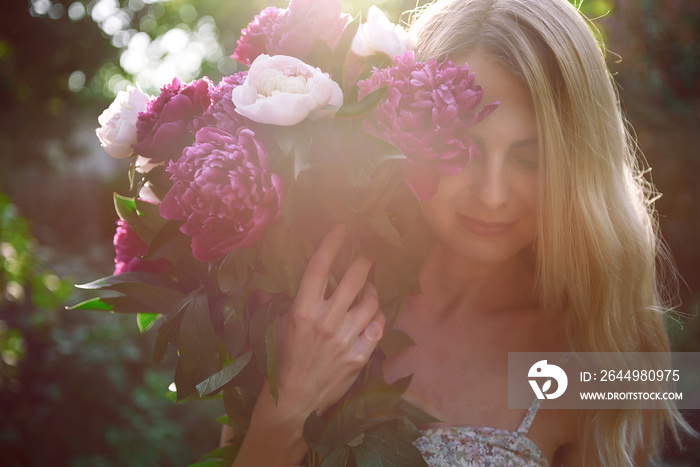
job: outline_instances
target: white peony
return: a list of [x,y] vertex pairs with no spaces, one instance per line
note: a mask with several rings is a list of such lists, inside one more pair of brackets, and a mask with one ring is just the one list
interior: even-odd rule
[[328,114],[336,112],[343,104],[342,90],[328,75],[318,68],[311,66],[296,58],[282,55],[270,56],[263,54],[254,59],[244,83],[232,90],[232,99],[238,113],[256,122],[284,126],[290,126],[299,123],[307,118],[316,119]]
[[140,189],[138,195],[139,198],[151,203],[157,205],[161,203],[160,199],[155,193],[150,182],[146,182]]
[[391,22],[383,12],[373,4],[369,9],[366,22],[360,25],[353,39],[351,50],[356,54],[360,56],[369,56],[379,53],[383,53],[392,58],[405,52],[410,49],[413,49],[408,32],[402,27]]
[[152,169],[159,166],[164,165],[164,162],[153,162],[151,158],[147,158],[139,155],[138,154],[135,168],[136,172],[144,174],[148,173]]
[[148,102],[153,98],[137,87],[130,86],[124,91],[120,91],[113,102],[98,118],[98,122],[101,126],[95,130],[102,146],[111,157],[118,158],[125,158],[130,156],[133,152],[131,145],[136,143],[137,135],[136,123],[139,113],[146,110]]

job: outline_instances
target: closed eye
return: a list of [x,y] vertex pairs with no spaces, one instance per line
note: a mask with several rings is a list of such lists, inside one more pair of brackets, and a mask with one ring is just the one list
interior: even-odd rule
[[[537,137],[531,137],[516,141],[507,148],[506,156],[526,170],[537,170],[539,167],[539,146]],[[488,149],[486,146],[484,139],[476,136],[470,135],[474,143],[482,155],[486,154]]]
[[539,166],[539,147],[537,138],[533,137],[519,141],[510,146],[509,151],[510,154],[519,165],[528,170],[536,170]]
[[527,157],[521,156],[515,156],[515,160],[524,168],[530,170],[534,170],[538,169],[539,165],[539,163],[537,160],[533,160]]

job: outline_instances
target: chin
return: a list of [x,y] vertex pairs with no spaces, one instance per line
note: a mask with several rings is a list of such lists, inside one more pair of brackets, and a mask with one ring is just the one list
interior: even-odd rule
[[520,262],[523,260],[530,262],[534,257],[534,241],[523,242],[522,240],[516,242],[498,241],[494,239],[487,239],[477,238],[475,239],[462,239],[457,243],[452,242],[446,244],[456,257],[469,263],[494,266],[507,264],[511,262]]

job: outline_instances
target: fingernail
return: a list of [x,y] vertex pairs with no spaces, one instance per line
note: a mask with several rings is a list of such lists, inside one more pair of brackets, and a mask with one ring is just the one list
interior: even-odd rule
[[364,331],[366,337],[369,341],[374,342],[378,342],[382,338],[383,334],[383,326],[379,322],[375,321],[371,321],[366,327]]

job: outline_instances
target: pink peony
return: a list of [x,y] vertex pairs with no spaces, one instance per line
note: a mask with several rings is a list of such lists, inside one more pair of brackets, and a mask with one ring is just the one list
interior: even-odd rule
[[317,41],[324,43],[333,51],[339,41],[345,27],[350,20],[349,16],[342,13],[340,0],[291,0],[288,8],[283,10],[273,7],[265,8],[243,31],[232,57],[249,66],[260,54],[292,56],[307,62]]
[[396,146],[405,156],[403,163],[404,176],[408,185],[419,199],[426,200],[435,194],[441,176],[454,174],[460,171],[478,151],[466,130],[490,114],[497,107],[498,102],[486,105],[480,111],[476,110],[480,103],[483,93],[481,87],[475,83],[475,73],[469,73],[468,65],[456,65],[446,60],[439,64],[434,58],[426,62],[416,62],[412,50],[394,58],[394,66],[383,70],[375,70],[370,78],[358,83],[360,99],[380,88],[387,86],[387,93],[385,98],[363,123],[366,131]]
[[137,142],[132,147],[136,153],[155,162],[161,162],[179,157],[184,147],[189,145],[195,137],[191,126],[195,118],[202,116],[212,103],[210,93],[213,89],[213,85],[207,77],[184,85],[176,77],[171,84],[163,87],[159,96],[150,102],[146,111],[140,113],[137,122]]
[[258,55],[265,53],[271,53],[272,44],[277,37],[277,31],[281,29],[284,17],[287,11],[276,7],[268,7],[261,11],[260,14],[255,16],[253,21],[241,32],[241,36],[237,42],[237,48],[231,57],[247,65],[251,64]]
[[174,184],[160,205],[160,213],[165,219],[186,220],[179,230],[192,237],[192,251],[197,260],[206,261],[218,258],[232,250],[250,247],[261,238],[266,228],[279,217],[282,205],[282,191],[281,180],[277,175],[269,173],[267,152],[250,128],[240,127],[234,135],[212,128],[203,128],[197,132],[195,143],[184,150],[181,159],[171,162],[167,169]]
[[216,127],[234,135],[239,127],[244,126],[250,126],[251,122],[247,120],[234,110],[236,107],[232,99],[232,91],[245,82],[248,72],[241,72],[222,78],[221,82],[210,91],[211,104],[201,117],[196,117],[193,122],[192,127],[195,133],[200,129],[207,127]]
[[113,243],[115,247],[115,263],[114,276],[126,272],[164,272],[172,267],[165,259],[160,259],[153,261],[145,261],[138,257],[147,254],[148,246],[128,224],[121,219],[117,221],[117,227],[114,238]]

